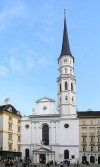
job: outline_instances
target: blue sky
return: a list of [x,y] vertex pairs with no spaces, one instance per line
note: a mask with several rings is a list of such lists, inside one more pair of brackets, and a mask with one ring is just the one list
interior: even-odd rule
[[35,108],[35,102],[36,100],[45,96],[50,98],[57,99],[57,86],[56,79],[58,76],[58,67],[57,60],[60,54],[62,42],[63,28],[63,11],[65,7],[67,11],[66,18],[67,16],[67,24],[70,46],[72,54],[75,58],[75,72],[77,87],[77,107],[79,111],[84,111],[90,108],[94,110],[100,110],[100,0],[83,0],[85,1],[77,0],[37,0],[0,0],[0,105],[4,105],[4,98],[9,97],[12,105],[23,114],[27,115],[32,112],[32,108]]

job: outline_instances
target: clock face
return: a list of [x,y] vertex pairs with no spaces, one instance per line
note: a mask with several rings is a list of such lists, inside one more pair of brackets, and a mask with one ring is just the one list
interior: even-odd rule
[[47,106],[43,106],[43,110],[46,110],[47,108]]
[[64,127],[67,128],[69,127],[69,124],[65,124]]

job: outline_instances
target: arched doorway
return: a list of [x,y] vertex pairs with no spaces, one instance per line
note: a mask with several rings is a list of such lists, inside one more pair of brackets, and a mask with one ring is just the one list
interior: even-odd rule
[[65,150],[64,153],[64,159],[69,159],[69,150]]
[[46,155],[44,154],[40,154],[39,160],[41,164],[42,163],[45,164],[46,162]]
[[29,158],[29,149],[25,149],[25,158]]
[[90,158],[90,163],[95,163],[95,158],[96,157],[92,156]]
[[88,157],[84,156],[82,158],[82,163],[85,164],[83,163],[87,162],[87,158]]

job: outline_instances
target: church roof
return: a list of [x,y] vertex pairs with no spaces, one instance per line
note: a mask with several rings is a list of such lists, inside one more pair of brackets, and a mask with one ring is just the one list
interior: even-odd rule
[[61,53],[59,58],[62,56],[67,55],[65,56],[69,55],[73,57],[73,62],[74,60],[74,58],[71,53],[69,42],[67,28],[66,22],[65,9],[64,12],[64,24],[63,37],[62,46]]

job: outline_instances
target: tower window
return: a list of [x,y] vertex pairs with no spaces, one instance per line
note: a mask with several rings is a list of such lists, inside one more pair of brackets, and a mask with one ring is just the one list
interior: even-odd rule
[[71,89],[73,92],[73,83],[71,83]]
[[72,74],[72,69],[70,69],[70,74]]
[[61,102],[61,96],[60,98],[60,104]]
[[72,101],[74,101],[74,97],[72,97]]
[[68,100],[68,98],[69,97],[65,96],[65,100]]
[[65,68],[65,74],[67,74],[67,68]]
[[66,81],[65,84],[65,90],[68,90],[68,85]]
[[61,93],[61,84],[59,85],[60,91]]
[[67,59],[64,59],[64,62],[67,62]]

